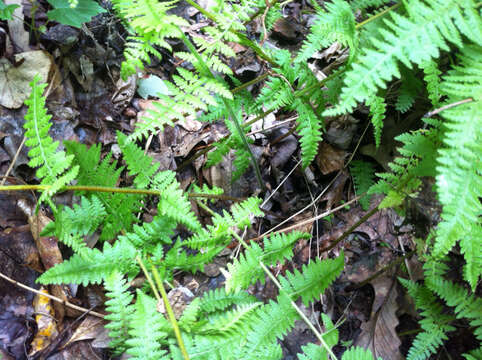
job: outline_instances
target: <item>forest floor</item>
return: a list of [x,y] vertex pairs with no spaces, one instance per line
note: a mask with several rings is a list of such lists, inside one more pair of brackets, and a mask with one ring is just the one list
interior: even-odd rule
[[[251,169],[234,183],[230,181],[233,169],[232,155],[212,168],[204,168],[206,158],[203,149],[228,133],[223,123],[201,123],[194,118],[138,143],[165,169],[175,170],[184,189],[194,183],[220,186],[230,196],[242,198],[255,195],[267,200],[263,208],[266,216],[256,221],[254,237],[274,227],[281,229],[304,222],[298,229],[311,233],[313,238],[297,243],[294,257],[288,268],[299,268],[311,259],[332,257],[345,249],[346,265],[342,274],[314,305],[303,310],[313,322],[319,325],[321,312],[329,315],[338,326],[341,343],[335,349],[336,355],[352,344],[368,347],[385,360],[403,359],[418,330],[418,316],[412,301],[396,278],[400,276],[417,280],[422,278],[421,264],[413,254],[416,239],[426,236],[427,232],[438,220],[439,208],[431,191],[431,179],[426,180],[420,196],[407,202],[405,215],[389,209],[372,212],[381,198],[371,197],[367,212],[354,200],[357,196],[347,165],[356,150],[380,172],[396,154],[395,135],[407,130],[403,121],[387,113],[381,149],[374,151],[373,138],[366,111],[359,109],[358,115],[331,119],[325,125],[324,138],[314,163],[305,170],[300,167],[300,149],[292,114],[277,112],[252,125],[253,149],[268,190],[260,190]],[[118,80],[126,31],[111,10],[94,18],[79,29],[46,21],[46,2],[40,1],[34,17],[37,30],[21,24],[14,33],[5,20],[0,22],[0,54],[4,54],[1,71],[6,71],[7,61],[20,72],[29,73],[45,70],[49,75],[47,106],[53,123],[50,133],[57,140],[73,140],[89,145],[102,144],[103,153],[118,153],[116,131],[130,134],[156,98],[136,91],[136,79]],[[35,292],[0,278],[0,359],[28,359],[27,354],[38,353],[28,358],[61,359],[109,359],[108,340],[102,320],[70,311],[57,325],[60,330],[57,335],[44,338],[50,345],[45,348],[38,344],[37,329],[42,320],[42,304],[34,304]],[[44,268],[32,235],[33,227],[19,202],[35,203],[35,193],[0,193],[0,273],[30,288],[40,289],[35,280]],[[26,83],[0,83],[0,97],[17,99],[19,104],[0,106],[0,172],[2,184],[36,184],[34,172],[28,165],[28,148],[23,145]],[[170,297],[180,306],[206,291],[223,285],[224,277],[221,270],[239,249],[228,249],[201,273],[178,276]],[[308,5],[295,0],[284,7],[284,18],[276,23],[266,42],[279,48],[298,49],[307,33],[310,16],[301,11]],[[236,60],[229,65],[243,84],[265,73],[265,65],[248,49],[238,46]],[[102,312],[105,296],[101,286],[69,287],[70,302],[82,307]],[[305,324],[298,323],[282,343],[285,359],[294,359],[303,344],[317,341]],[[152,62],[141,76],[145,79],[169,79],[181,61],[166,53],[163,62]],[[320,53],[311,62],[314,72],[321,72],[347,55],[342,48],[334,46]],[[457,359],[468,343],[461,327],[437,359]],[[181,3],[174,11],[192,24],[192,31],[205,20],[197,10]],[[276,287],[269,280],[250,288],[251,294],[266,301],[276,296]],[[58,202],[72,204],[72,194],[58,195]],[[23,2],[25,22],[32,25],[29,7]],[[256,94],[263,85],[261,81],[248,89]],[[371,214],[366,221],[353,228],[367,213]],[[152,216],[152,209],[147,207],[144,220]],[[218,203],[219,209],[230,206],[228,201]],[[62,256],[69,257],[69,252],[61,245]],[[258,35],[253,25],[252,36]]]

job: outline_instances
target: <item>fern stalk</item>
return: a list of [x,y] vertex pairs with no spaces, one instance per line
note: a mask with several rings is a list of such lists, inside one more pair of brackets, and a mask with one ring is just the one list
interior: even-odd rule
[[161,294],[166,311],[168,315],[169,320],[172,326],[180,349],[183,356],[185,360],[189,360],[189,356],[185,347],[179,327],[173,311],[168,298],[158,271],[155,266],[151,267],[153,273],[156,284]]
[[[302,311],[291,298],[288,294],[286,294],[281,285],[276,278],[261,260],[259,265],[262,269],[273,282],[281,293],[282,293],[290,299],[290,304],[296,311],[311,330],[332,358],[332,359],[337,360],[337,358],[323,338],[322,334],[317,330],[311,322]],[[233,236],[239,243],[243,245],[244,248],[248,249],[249,247],[245,241],[234,231],[231,232]]]

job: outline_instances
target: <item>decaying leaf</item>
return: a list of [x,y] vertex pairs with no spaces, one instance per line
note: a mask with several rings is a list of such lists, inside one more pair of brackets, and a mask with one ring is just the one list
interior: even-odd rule
[[[31,351],[29,355],[31,356],[44,349],[58,336],[59,332],[57,328],[57,323],[56,323],[54,310],[52,306],[51,301],[48,297],[41,295],[37,295],[34,300],[34,310],[36,314],[35,318],[38,330],[31,344]],[[41,287],[40,291],[47,294],[47,288]]]
[[12,64],[5,58],[0,58],[0,89],[3,89],[0,93],[0,105],[12,109],[20,108],[31,93],[31,88],[29,84],[37,73],[40,76],[41,82],[46,82],[53,63],[52,57],[45,51],[40,50],[36,51],[29,51],[21,53],[15,55],[16,64]]

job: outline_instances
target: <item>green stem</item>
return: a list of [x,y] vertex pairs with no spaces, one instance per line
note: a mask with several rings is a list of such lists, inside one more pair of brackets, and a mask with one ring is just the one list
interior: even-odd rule
[[397,8],[402,4],[398,3],[384,10],[365,20],[355,26],[356,29],[358,29],[362,27],[368,23],[375,20],[380,17],[391,11],[396,9]]
[[[59,190],[59,192],[66,191],[76,191],[99,192],[121,193],[130,194],[152,195],[159,196],[160,194],[159,190],[124,188],[113,187],[93,186],[76,185],[72,186],[65,186]],[[48,190],[53,186],[49,185],[8,185],[4,186],[0,186],[0,192],[5,191],[44,191]],[[188,193],[188,197],[197,198],[204,198],[234,201],[240,202],[244,200],[243,198],[239,198],[226,195],[192,193]]]
[[[266,266],[262,261],[259,261],[259,265],[268,276],[273,282],[279,290],[281,294],[282,293],[290,299],[290,304],[297,312],[302,319],[313,332],[317,338],[332,358],[332,359],[336,360],[337,358],[325,341],[321,333],[316,329],[312,323],[306,316],[303,312],[296,304],[291,298],[291,296],[283,289],[281,285],[276,278]],[[234,231],[231,231],[233,237],[237,239],[239,243],[243,245],[243,247],[248,248],[248,246],[244,240]]]
[[157,300],[159,303],[161,300],[161,298],[153,281],[152,278],[140,256],[139,255],[135,257],[140,266],[151,288],[152,289]]
[[159,274],[156,268],[152,265],[151,269],[158,288],[161,294],[168,317],[174,331],[180,350],[185,360],[189,360],[189,356],[185,347],[182,337],[180,329],[171,306],[169,302],[168,297]]

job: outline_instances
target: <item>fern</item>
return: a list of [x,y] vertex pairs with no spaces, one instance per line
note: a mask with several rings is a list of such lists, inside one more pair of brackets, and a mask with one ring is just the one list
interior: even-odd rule
[[[351,161],[350,168],[350,172],[352,176],[356,192],[360,195],[368,191],[374,183],[375,174],[375,170],[373,164],[359,160]],[[365,196],[360,199],[359,202],[363,209],[363,210],[367,211],[369,207],[370,201],[370,196]]]
[[[68,154],[74,156],[74,164],[79,165],[79,173],[77,179],[77,184],[89,186],[95,185],[99,186],[112,187],[116,186],[119,181],[119,177],[124,168],[122,167],[117,168],[117,161],[111,161],[112,154],[108,154],[103,160],[100,160],[101,154],[101,149],[100,145],[94,145],[88,148],[83,144],[67,141],[64,144]],[[142,197],[134,194],[104,193],[97,193],[95,196],[100,200],[107,214],[103,224],[100,236],[100,240],[112,240],[121,230],[128,231],[132,230],[132,225],[137,222],[136,213],[141,206],[140,201]],[[91,199],[93,193],[83,192],[78,193]]]
[[344,255],[342,251],[337,259],[321,260],[317,260],[303,266],[302,271],[295,270],[293,273],[287,272],[286,277],[281,277],[280,281],[283,291],[287,294],[294,300],[300,297],[305,305],[317,298],[340,274],[344,267]]
[[325,4],[327,12],[318,12],[316,19],[311,28],[308,36],[296,58],[297,62],[305,62],[317,51],[329,46],[334,42],[339,42],[341,45],[349,47],[351,51],[350,58],[353,58],[357,48],[357,42],[355,26],[355,19],[350,4],[343,0],[334,0],[333,2]]
[[385,88],[388,81],[400,75],[398,61],[409,67],[414,63],[419,65],[439,56],[440,50],[449,50],[448,42],[462,48],[462,44],[461,34],[478,44],[482,38],[482,32],[480,24],[480,18],[474,1],[468,0],[457,1],[433,0],[429,2],[420,0],[412,0],[406,3],[407,16],[391,12],[391,20],[386,20],[384,28],[378,29],[383,39],[374,41],[374,47],[364,50],[357,60],[347,72],[345,78],[345,86],[342,91],[339,104],[333,108],[326,110],[323,115],[331,116],[348,112],[355,107],[357,102],[369,100],[377,88]]
[[224,288],[220,288],[210,291],[206,292],[201,299],[199,306],[201,311],[205,313],[211,313],[216,311],[223,310],[233,305],[248,304],[255,302],[256,299],[252,296],[245,292],[227,293]]
[[434,107],[438,107],[440,103],[440,99],[442,95],[440,87],[440,78],[441,72],[438,68],[437,63],[433,60],[421,64],[421,68],[423,69],[424,73],[424,79],[427,84],[427,88],[428,96],[431,102]]
[[134,309],[131,303],[134,296],[128,292],[128,286],[123,278],[122,274],[117,271],[113,271],[105,280],[106,295],[110,298],[105,303],[106,309],[110,314],[106,315],[104,318],[110,322],[104,326],[109,330],[109,336],[111,339],[109,346],[114,350],[114,354],[118,355],[124,353],[127,348],[125,344],[127,339],[129,338],[128,334],[129,324],[131,320]]
[[136,249],[127,241],[118,240],[113,246],[106,242],[104,243],[104,247],[102,252],[97,249],[86,249],[80,254],[74,254],[70,259],[63,262],[48,270],[37,279],[37,282],[44,284],[49,284],[72,283],[86,285],[90,283],[99,283],[116,270],[131,277],[137,274],[138,270],[135,261]]
[[309,235],[299,232],[293,232],[288,234],[282,234],[274,235],[269,238],[264,238],[264,251],[258,244],[253,243],[246,249],[244,253],[239,259],[228,265],[228,269],[229,275],[226,281],[226,290],[228,293],[233,291],[238,293],[240,289],[246,288],[260,279],[263,283],[265,279],[265,274],[259,266],[260,261],[269,265],[274,265],[279,261],[289,260],[293,256],[292,249],[292,245],[301,238],[305,238]]
[[32,91],[29,97],[25,102],[28,107],[24,123],[26,141],[25,144],[31,148],[28,154],[30,159],[28,165],[33,168],[37,168],[36,176],[40,179],[42,185],[51,185],[48,189],[43,192],[39,199],[39,203],[48,200],[63,187],[76,178],[79,169],[78,166],[72,166],[73,156],[66,156],[65,152],[57,150],[59,143],[53,140],[48,134],[51,125],[49,121],[51,116],[47,114],[45,106],[45,98],[42,94],[46,84],[39,84],[40,78],[37,74],[30,84]]
[[416,307],[422,310],[421,314],[423,318],[419,323],[423,331],[416,336],[409,351],[407,360],[419,360],[426,359],[437,350],[448,337],[447,332],[455,330],[449,323],[454,317],[442,313],[443,309],[441,305],[437,303],[432,293],[426,288],[404,279],[399,279],[403,285],[407,288],[409,294],[416,301]]
[[85,197],[81,197],[81,205],[74,204],[73,208],[63,207],[59,209],[55,215],[55,221],[48,224],[42,232],[42,236],[56,236],[58,240],[71,247],[77,253],[82,254],[87,247],[83,239],[84,236],[93,234],[96,229],[105,221],[106,212],[100,200],[96,197],[92,195],[91,199]]
[[170,325],[167,321],[156,309],[156,301],[147,295],[138,290],[134,313],[132,313],[129,333],[130,337],[126,342],[129,347],[127,353],[131,355],[132,359],[145,360],[157,360],[170,359],[170,357],[166,356],[167,352],[161,349],[159,341],[167,336],[167,331]]
[[482,47],[473,45],[465,47],[460,54],[460,64],[454,67],[445,78],[441,86],[444,93],[448,95],[448,103],[467,98],[473,98],[470,102],[445,111],[441,114],[446,120],[445,125],[446,129],[443,140],[444,146],[439,151],[437,171],[437,189],[443,209],[441,216],[442,220],[437,229],[437,238],[434,248],[434,256],[441,256],[447,253],[458,239],[467,264],[464,269],[464,277],[474,290],[482,271],[482,261],[480,254],[482,247],[482,226],[480,220],[482,209],[480,201],[482,194],[482,176],[480,162],[480,155],[482,151],[482,120],[480,116],[482,109],[482,87],[479,80],[482,73],[480,58]]
[[[349,349],[343,354],[343,355],[341,359],[344,360],[374,360],[373,354],[368,350],[358,347],[353,347]],[[382,358],[378,358],[379,360]]]

